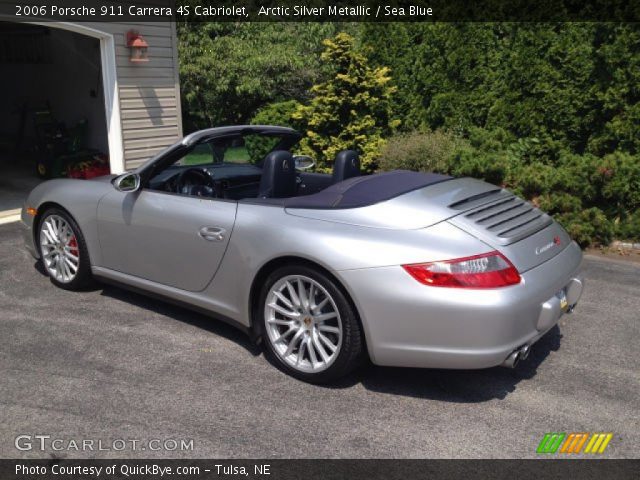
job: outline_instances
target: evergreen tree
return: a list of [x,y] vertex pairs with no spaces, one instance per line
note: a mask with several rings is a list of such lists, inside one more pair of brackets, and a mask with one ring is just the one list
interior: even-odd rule
[[379,154],[384,144],[384,138],[400,123],[390,117],[390,100],[397,89],[392,85],[388,67],[370,67],[366,54],[356,49],[354,38],[343,31],[335,37],[324,41],[325,49],[321,56],[322,61],[334,70],[328,80],[313,86],[311,90],[313,97],[308,105],[300,105],[292,117],[304,125],[306,135],[301,144],[303,151],[313,156],[316,160],[319,172],[331,170],[333,160],[338,152],[345,149],[354,149],[360,153],[362,169],[367,172],[375,171]]

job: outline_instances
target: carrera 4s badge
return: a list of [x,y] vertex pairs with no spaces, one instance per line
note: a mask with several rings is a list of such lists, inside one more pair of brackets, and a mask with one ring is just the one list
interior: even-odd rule
[[555,236],[552,241],[542,246],[538,247],[536,247],[535,252],[536,255],[539,255],[549,250],[555,246],[560,246],[561,244],[561,240],[559,236]]

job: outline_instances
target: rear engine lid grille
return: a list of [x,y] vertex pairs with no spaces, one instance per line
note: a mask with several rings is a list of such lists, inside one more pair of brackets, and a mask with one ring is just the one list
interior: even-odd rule
[[470,209],[489,202],[493,202],[502,197],[507,197],[513,195],[508,192],[496,187],[495,188],[476,194],[450,204],[448,208],[462,211]]
[[501,245],[507,245],[518,241],[543,229],[552,223],[552,218],[529,203],[517,197],[507,190],[494,190],[459,201],[448,208],[465,210],[462,214],[455,217],[451,221],[480,236],[487,236]]

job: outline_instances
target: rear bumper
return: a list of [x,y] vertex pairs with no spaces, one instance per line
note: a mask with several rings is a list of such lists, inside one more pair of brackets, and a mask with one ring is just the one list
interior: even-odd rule
[[[424,286],[413,279],[399,266],[340,271],[339,275],[352,294],[362,318],[370,357],[375,364],[390,366],[466,369],[488,368],[502,364],[509,354],[519,347],[533,344],[555,325],[564,312],[573,308],[580,298],[584,281],[579,272],[583,254],[574,241],[554,258],[524,273],[520,284],[509,287],[487,290],[455,289]],[[563,308],[559,291],[566,293],[567,307]]]

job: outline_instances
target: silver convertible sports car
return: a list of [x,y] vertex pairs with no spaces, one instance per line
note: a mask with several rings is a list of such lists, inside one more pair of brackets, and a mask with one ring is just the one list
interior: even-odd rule
[[551,217],[504,189],[473,179],[395,170],[361,177],[357,153],[346,150],[337,154],[332,175],[305,172],[312,159],[291,154],[301,135],[291,129],[268,126],[217,127],[192,133],[132,172],[89,180],[58,179],[44,182],[31,192],[22,213],[26,246],[41,263],[55,285],[70,290],[85,288],[92,279],[115,283],[193,308],[240,327],[260,343],[280,369],[308,382],[327,382],[351,371],[367,355],[374,364],[390,366],[474,369],[503,365],[513,367],[528,355],[530,347],[576,305],[582,293],[581,250]]

